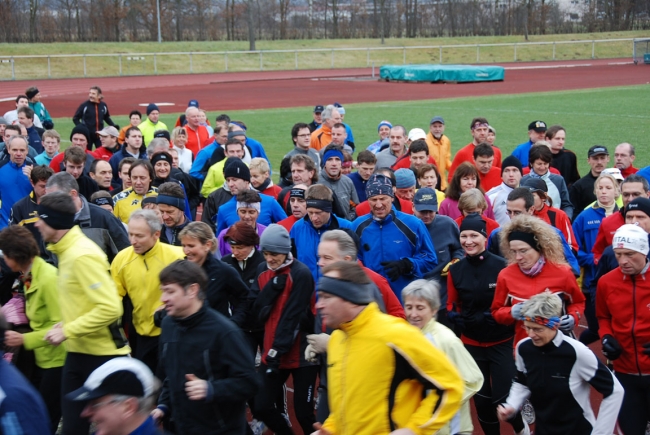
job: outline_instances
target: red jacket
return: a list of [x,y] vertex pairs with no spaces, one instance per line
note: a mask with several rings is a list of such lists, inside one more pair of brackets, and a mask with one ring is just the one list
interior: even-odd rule
[[[411,164],[410,153],[407,153],[407,154],[401,157],[396,161],[391,168],[395,171],[398,169],[411,169]],[[437,166],[435,159],[433,157],[429,156],[427,162],[429,164],[433,164]]]
[[[568,265],[558,265],[547,262],[540,273],[532,278],[522,272],[517,264],[511,264],[500,272],[497,281],[495,294],[491,309],[494,318],[499,324],[509,325],[515,322],[511,314],[511,307],[520,302],[524,302],[533,296],[543,292],[548,289],[553,293],[560,295],[563,300],[563,313],[572,315],[577,326],[584,312],[585,304],[585,298],[579,287],[571,269]],[[523,322],[518,320],[515,326],[515,336],[514,345],[528,336],[522,327]]]
[[405,319],[405,312],[397,297],[391,288],[387,280],[382,276],[368,268],[362,265],[363,270],[378,288],[382,296],[386,310],[386,313],[393,316]]
[[479,171],[480,184],[484,191],[486,192],[494,187],[498,186],[502,183],[501,172],[501,168],[493,166],[487,174],[484,174]]
[[[413,215],[413,205],[411,201],[406,200],[396,197],[395,197],[399,202],[401,210],[398,211],[412,215]],[[366,215],[370,213],[370,206],[367,200],[357,205],[355,209],[357,217]],[[392,202],[395,204],[395,201]]]
[[193,130],[188,123],[185,127],[187,134],[188,139],[186,144],[186,148],[193,152],[194,157],[196,157],[198,153],[202,148],[211,143],[208,130],[205,126],[199,125],[196,130]]
[[260,193],[263,194],[270,196],[277,200],[279,194],[282,190],[282,188],[274,184],[273,184]]
[[[474,163],[473,153],[476,145],[472,142],[467,145],[458,151],[453,159],[451,167],[449,171],[448,178],[448,182],[450,182],[456,169],[461,163],[466,162]],[[500,168],[501,166],[502,157],[501,152],[499,148],[493,145],[494,157],[494,161],[493,166]]]
[[[307,345],[306,336],[311,333],[313,329],[315,309],[315,286],[311,272],[304,264],[295,259],[290,263],[274,271],[265,267],[253,284],[251,291],[255,298],[253,313],[257,316],[260,312],[260,308],[270,307],[270,312],[264,324],[262,362],[266,364],[266,358],[269,350],[274,349],[280,357],[280,369],[291,369],[311,365],[304,360],[304,352]],[[265,287],[275,276],[287,275],[286,283],[283,289],[270,305],[260,304],[263,292],[274,290],[265,290]],[[302,330],[307,325],[310,330]]]
[[624,178],[627,178],[627,176],[637,173],[639,170],[638,168],[633,167],[633,165],[630,165],[629,167],[622,170],[621,169],[621,173]]
[[[573,231],[573,228],[570,220],[564,211],[554,207],[550,207],[545,203],[541,210],[535,210],[533,215],[543,220],[550,225],[560,230],[564,236],[567,242],[574,252],[579,251],[579,246]],[[552,215],[553,219],[550,219]]]
[[289,232],[290,232],[293,226],[298,220],[291,213],[287,218],[282,220],[277,223],[282,226]]
[[[108,162],[113,155],[113,152],[102,146],[98,148],[90,154],[96,159],[100,159]],[[116,150],[119,150],[119,145],[118,147]]]
[[602,221],[597,234],[596,240],[592,249],[594,256],[594,263],[597,265],[605,249],[612,244],[614,234],[621,226],[625,224],[625,220],[621,209],[619,212],[614,213],[603,220]]
[[596,315],[598,319],[600,336],[611,335],[619,342],[623,350],[621,356],[613,362],[615,372],[631,374],[650,374],[650,357],[642,353],[644,344],[650,343],[650,289],[650,277],[647,273],[633,276],[624,275],[618,267],[602,277],[598,282],[596,296]]

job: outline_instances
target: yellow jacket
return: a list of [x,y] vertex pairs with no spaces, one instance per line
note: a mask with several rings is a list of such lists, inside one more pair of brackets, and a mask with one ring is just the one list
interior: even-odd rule
[[403,320],[381,313],[375,303],[371,303],[352,321],[344,324],[332,334],[328,347],[328,390],[331,413],[322,427],[333,435],[384,435],[400,428],[408,428],[418,435],[433,434],[444,426],[458,410],[463,392],[463,382],[457,370],[445,355],[431,344],[420,331]]
[[162,330],[154,325],[153,317],[156,310],[162,303],[159,276],[160,272],[167,266],[177,260],[185,258],[182,248],[157,241],[153,248],[143,255],[136,254],[132,247],[125,248],[117,254],[112,263],[110,271],[118,290],[118,294],[122,298],[128,293],[133,305],[133,324],[137,333],[143,336],[159,336]]
[[473,426],[470,411],[469,399],[481,389],[484,381],[483,375],[475,361],[459,338],[450,329],[443,325],[433,319],[424,326],[422,332],[429,341],[430,341],[446,355],[456,367],[462,376],[465,386],[460,410],[436,435],[461,434],[471,434],[473,431]]
[[84,235],[78,226],[75,226],[56,243],[47,245],[47,249],[57,255],[59,262],[58,289],[63,331],[66,338],[65,345],[67,351],[99,356],[114,355],[126,355],[131,352],[120,324],[123,308],[114,283],[109,274],[109,266],[106,255],[96,244]]
[[443,134],[439,140],[433,137],[430,131],[425,138],[426,142],[429,148],[429,154],[435,159],[441,178],[441,190],[445,190],[447,186],[447,172],[451,167],[452,162],[451,157],[451,143],[448,137]]
[[58,277],[56,268],[41,258],[36,256],[31,267],[32,279],[30,287],[25,289],[25,312],[32,332],[23,333],[24,345],[25,349],[34,351],[36,366],[45,369],[63,366],[66,355],[65,346],[52,346],[44,338],[46,334],[53,326],[61,321],[61,311],[59,307],[58,292]]
[[114,215],[124,223],[128,223],[129,218],[132,213],[142,207],[141,202],[144,197],[157,196],[157,188],[151,187],[145,195],[139,195],[131,188],[123,191],[117,194],[113,197],[114,203],[114,209],[113,211]]

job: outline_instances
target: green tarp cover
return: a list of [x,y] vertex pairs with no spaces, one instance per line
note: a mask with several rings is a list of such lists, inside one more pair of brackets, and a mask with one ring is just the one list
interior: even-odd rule
[[380,67],[380,77],[383,79],[399,81],[431,82],[444,81],[467,82],[494,81],[500,81],[504,80],[505,72],[504,68],[499,66],[482,66],[460,65],[434,65],[427,64],[423,65],[385,65]]

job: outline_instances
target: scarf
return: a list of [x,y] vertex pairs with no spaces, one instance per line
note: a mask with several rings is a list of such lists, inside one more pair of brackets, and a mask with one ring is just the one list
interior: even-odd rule
[[533,277],[537,275],[541,272],[543,267],[545,263],[545,259],[543,255],[542,255],[532,268],[528,269],[524,269],[520,267],[521,272],[525,275],[529,277]]
[[253,188],[253,190],[255,190],[261,193],[262,192],[264,191],[272,185],[272,181],[269,176],[269,178],[266,178],[265,181],[256,188]]
[[606,206],[604,205],[599,201],[597,201],[597,206],[605,210],[605,215],[606,217],[611,215],[615,210],[616,206],[616,202],[614,201],[610,206]]

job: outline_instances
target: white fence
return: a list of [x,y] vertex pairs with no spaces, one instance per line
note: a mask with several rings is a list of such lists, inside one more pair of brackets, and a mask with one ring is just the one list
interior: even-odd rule
[[608,58],[632,57],[634,38],[618,39],[512,43],[418,46],[282,50],[146,53],[116,54],[80,54],[0,56],[0,80],[13,80],[76,77],[111,77],[115,76],[202,73],[215,73],[219,72],[368,67],[385,64],[442,63],[481,63]]

